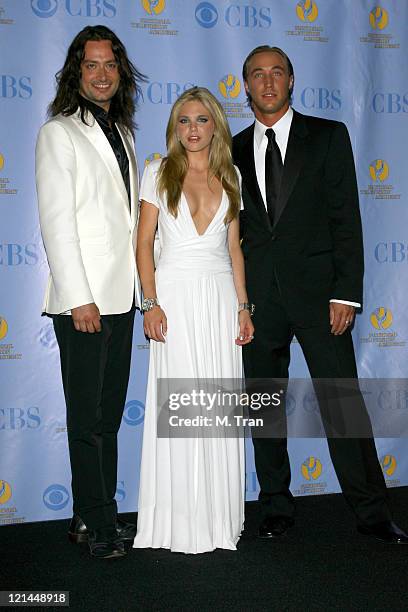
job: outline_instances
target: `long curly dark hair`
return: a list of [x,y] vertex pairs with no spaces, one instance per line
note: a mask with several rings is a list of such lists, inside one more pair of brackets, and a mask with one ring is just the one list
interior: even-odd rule
[[85,124],[86,108],[83,99],[79,94],[81,71],[81,63],[85,55],[85,46],[88,41],[98,41],[107,40],[111,41],[112,49],[119,68],[120,81],[118,90],[111,102],[109,112],[112,119],[132,132],[136,126],[133,119],[138,100],[142,93],[140,83],[147,81],[147,77],[136,69],[128,57],[125,47],[113,31],[102,25],[86,27],[77,34],[69,47],[63,68],[56,74],[57,90],[55,98],[48,107],[48,115],[54,116],[60,113],[66,116],[72,115],[79,107],[81,114],[81,119]]

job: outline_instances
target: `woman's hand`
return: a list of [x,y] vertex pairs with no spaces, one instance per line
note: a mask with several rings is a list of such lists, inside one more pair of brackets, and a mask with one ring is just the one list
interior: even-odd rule
[[239,319],[239,334],[235,341],[236,344],[240,346],[250,343],[253,339],[254,335],[254,326],[252,322],[250,314],[248,310],[241,310],[238,315]]
[[167,319],[165,314],[161,307],[157,305],[152,308],[151,310],[144,313],[144,332],[147,337],[154,340],[158,342],[165,342],[165,336],[167,332]]

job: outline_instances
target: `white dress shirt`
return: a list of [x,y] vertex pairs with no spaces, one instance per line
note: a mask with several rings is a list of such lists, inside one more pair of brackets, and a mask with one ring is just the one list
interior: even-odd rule
[[[268,142],[268,139],[265,133],[268,127],[256,119],[254,130],[254,140],[253,145],[255,166],[258,185],[266,208],[265,164],[265,155]],[[272,127],[281,155],[283,164],[285,163],[285,159],[290,130],[293,117],[293,111],[290,106],[287,111]],[[334,298],[329,301],[344,304],[359,308],[361,304],[340,299]]]

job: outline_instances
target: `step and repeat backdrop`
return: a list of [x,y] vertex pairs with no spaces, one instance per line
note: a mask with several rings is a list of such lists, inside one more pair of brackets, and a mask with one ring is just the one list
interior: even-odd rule
[[[406,306],[408,281],[408,175],[406,166],[408,134],[407,1],[399,0],[211,0],[0,0],[0,378],[0,524],[65,518],[71,514],[70,474],[66,438],[65,409],[60,376],[58,351],[51,321],[40,314],[48,266],[39,231],[34,176],[34,149],[38,129],[46,119],[46,109],[55,92],[55,73],[61,68],[70,41],[85,25],[103,24],[114,30],[126,45],[132,62],[148,77],[138,111],[137,151],[140,167],[165,153],[165,128],[171,106],[181,92],[195,84],[208,87],[223,104],[233,135],[251,123],[254,117],[247,105],[241,73],[243,60],[251,49],[261,44],[277,45],[287,52],[295,67],[294,107],[300,112],[343,121],[348,125],[355,154],[364,231],[366,265],[364,310],[357,318],[353,334],[360,375],[366,378],[405,378],[407,373],[408,310]],[[131,379],[121,429],[117,497],[120,512],[136,511],[149,345],[144,338],[140,313],[136,316]],[[324,439],[291,439],[289,443],[292,471],[292,490],[296,496],[340,491]],[[375,441],[388,487],[408,485],[408,451],[404,438],[379,438]],[[381,397],[381,410],[408,414],[408,393],[400,390]],[[251,441],[247,439],[247,500],[256,499],[257,487]],[[317,407],[292,396],[286,408],[289,414],[303,420]],[[291,374],[300,378],[308,374],[299,346],[293,342]]]

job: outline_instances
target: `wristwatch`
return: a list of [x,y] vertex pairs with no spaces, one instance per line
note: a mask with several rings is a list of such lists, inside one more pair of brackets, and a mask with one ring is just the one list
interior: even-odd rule
[[249,313],[251,317],[252,317],[255,311],[255,305],[251,303],[239,303],[238,308],[238,312],[242,311],[243,310],[247,310]]
[[143,313],[147,312],[153,309],[154,306],[159,306],[158,299],[156,298],[144,298],[142,302],[141,309]]

